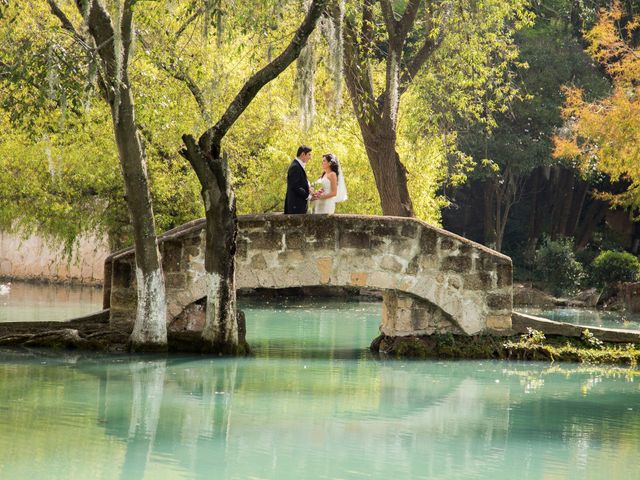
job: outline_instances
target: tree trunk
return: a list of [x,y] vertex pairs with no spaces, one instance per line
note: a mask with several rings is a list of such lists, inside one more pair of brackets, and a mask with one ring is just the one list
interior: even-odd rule
[[566,236],[567,212],[571,205],[573,192],[573,172],[565,168],[556,166],[552,168],[552,182],[554,195],[553,200],[553,205],[551,213],[551,223],[550,232],[553,239]]
[[236,309],[235,272],[235,257],[237,228],[236,207],[228,161],[221,154],[221,144],[226,134],[262,88],[281,73],[297,58],[325,8],[328,0],[312,0],[302,23],[283,52],[248,79],[222,115],[217,123],[202,134],[197,143],[192,135],[183,135],[182,139],[186,148],[179,151],[191,164],[201,184],[206,216],[205,268],[207,276],[208,288],[205,324],[202,335],[205,350],[222,354],[243,354],[249,351],[243,335],[239,335],[239,318],[243,314]]
[[[205,232],[206,237],[205,250],[205,269],[207,277],[207,298],[204,328],[202,334],[204,350],[212,353],[225,354],[242,354],[248,351],[246,343],[238,336],[238,323],[236,314],[235,262],[237,223],[235,196],[232,190],[230,172],[226,158],[215,158],[211,155],[205,156],[204,151],[190,135],[184,135],[183,139],[187,150],[183,153],[194,169],[202,186],[201,192],[205,208],[206,221]],[[215,146],[208,151],[219,152],[219,146]]]
[[[411,0],[405,3],[403,13],[389,0],[382,1],[364,0],[350,14],[344,17],[344,72],[347,86],[357,120],[359,124],[368,158],[373,171],[384,215],[410,217],[414,215],[407,184],[407,172],[396,150],[396,132],[399,107],[401,97],[424,64],[442,42],[446,23],[451,11],[451,5],[446,7],[437,34],[433,35],[434,23],[428,14],[425,22],[428,26],[423,36],[422,45],[410,54],[407,45],[410,32],[416,21],[422,2],[418,0]],[[378,25],[384,23],[387,35],[386,41],[385,82],[381,95],[374,94],[373,61],[378,62],[379,48],[376,37]],[[380,6],[382,20],[376,19],[376,4]]]
[[580,219],[583,211],[589,188],[589,184],[585,181],[577,178],[572,204],[567,227],[567,235],[575,238]]
[[408,192],[406,170],[396,151],[396,131],[389,126],[385,127],[381,125],[377,128],[361,125],[365,148],[373,171],[377,189],[379,193],[383,215],[389,216],[410,217],[414,216],[412,203]]
[[583,250],[591,238],[593,232],[600,222],[605,218],[608,208],[608,204],[601,200],[593,199],[586,211],[584,216],[576,230],[575,245],[577,251]]
[[499,216],[496,222],[497,232],[496,236],[496,240],[494,249],[497,251],[502,251],[502,244],[504,239],[504,235],[509,214],[511,207],[513,204],[513,200],[509,200],[502,205],[496,205],[499,212]]
[[531,186],[530,190],[533,196],[531,211],[529,215],[527,242],[524,253],[525,264],[533,266],[535,258],[535,253],[542,230],[543,226],[544,202],[544,190],[546,183],[543,177],[543,173],[541,168],[536,168],[533,172],[530,181]]
[[127,204],[133,229],[136,265],[137,294],[138,298],[136,318],[130,341],[131,350],[143,351],[167,350],[166,309],[165,286],[157,242],[153,212],[147,178],[146,162],[135,124],[134,107],[126,75],[122,82],[124,86],[120,93],[120,104],[116,107],[112,106],[112,110],[118,107],[118,112],[113,111],[114,131],[124,178]]
[[563,181],[560,187],[561,195],[560,207],[558,208],[557,223],[557,235],[560,236],[566,237],[570,236],[569,229],[569,222],[572,211],[573,199],[576,187],[576,180],[574,172],[571,170],[563,168]]
[[484,215],[483,223],[484,229],[484,237],[483,244],[490,248],[495,248],[497,239],[496,218],[496,197],[495,186],[492,180],[489,180],[484,183],[483,193]]
[[217,184],[209,183],[203,187],[202,194],[206,215],[206,230],[205,269],[207,273],[208,290],[206,308],[206,319],[202,336],[214,353],[233,354],[242,353],[242,349],[239,343],[238,328],[236,314],[235,260],[237,225],[234,194],[227,195],[220,191]]
[[125,0],[119,18],[112,19],[101,2],[96,1],[88,3],[76,0],[76,7],[83,16],[87,5],[89,9],[87,20],[90,40],[85,40],[53,0],[49,0],[51,11],[60,21],[63,27],[85,43],[94,44],[102,64],[99,75],[99,84],[105,101],[110,105],[114,130],[125,186],[127,204],[133,229],[136,264],[137,294],[137,312],[133,331],[130,338],[130,348],[134,350],[154,351],[167,349],[166,306],[164,279],[155,232],[155,225],[147,177],[146,162],[135,121],[135,109],[128,74],[129,56],[134,33],[133,24],[133,0]]

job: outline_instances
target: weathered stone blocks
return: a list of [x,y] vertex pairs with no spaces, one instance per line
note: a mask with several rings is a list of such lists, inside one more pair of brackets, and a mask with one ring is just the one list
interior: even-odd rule
[[370,248],[370,235],[364,232],[356,231],[349,231],[342,232],[339,237],[339,248],[350,248],[362,250],[366,250]]
[[304,233],[300,231],[295,231],[291,232],[286,232],[285,237],[286,249],[297,249],[299,250],[304,248],[307,244]]
[[437,243],[437,233],[433,230],[423,229],[420,236],[419,244],[419,248],[420,252],[424,255],[429,254],[434,254],[436,249]]
[[488,329],[499,331],[506,331],[512,329],[512,323],[511,314],[507,314],[505,315],[491,315],[487,316],[486,321],[486,325]]
[[351,280],[349,285],[362,287],[367,286],[367,284],[368,274],[365,272],[352,272],[350,276]]
[[[512,271],[510,258],[479,245],[414,219],[336,215],[255,215],[238,218],[236,269],[236,288],[248,289],[323,286],[370,288],[393,292],[397,297],[394,305],[386,306],[386,319],[383,326],[387,334],[424,334],[447,331],[475,334],[484,331],[506,331],[509,327],[512,299]],[[170,321],[189,305],[207,295],[204,266],[204,221],[198,220],[172,231],[159,238],[164,259]],[[113,318],[135,318],[135,276],[133,252],[129,250],[108,258],[105,264],[113,263],[110,301]]]
[[380,263],[381,268],[385,270],[397,273],[402,272],[403,268],[402,264],[397,260],[395,256],[385,255],[382,259]]
[[174,240],[161,243],[162,247],[161,251],[162,257],[162,264],[164,272],[179,272],[181,269],[181,261],[183,257],[182,249],[183,245],[181,241]]
[[450,238],[445,237],[441,237],[440,242],[440,249],[443,250],[452,250],[454,249],[456,244],[455,241]]
[[473,272],[465,275],[464,280],[464,288],[471,290],[483,290],[487,291],[491,289],[492,285],[492,278],[490,274],[486,272]]
[[469,272],[471,269],[471,258],[467,256],[458,255],[456,256],[449,256],[445,257],[442,261],[442,266],[443,270],[446,270],[460,273]]
[[512,265],[511,263],[503,263],[496,266],[497,274],[497,288],[507,287],[511,286],[513,282]]
[[487,304],[491,309],[498,310],[506,310],[510,311],[512,308],[512,295],[507,293],[489,293],[487,296]]

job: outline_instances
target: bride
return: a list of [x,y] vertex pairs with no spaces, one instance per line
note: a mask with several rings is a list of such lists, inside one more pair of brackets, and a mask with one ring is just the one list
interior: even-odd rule
[[315,202],[313,212],[316,214],[331,214],[335,213],[335,204],[347,200],[347,191],[343,173],[337,158],[334,154],[328,153],[323,155],[322,164],[323,173],[317,183],[321,184],[314,197]]

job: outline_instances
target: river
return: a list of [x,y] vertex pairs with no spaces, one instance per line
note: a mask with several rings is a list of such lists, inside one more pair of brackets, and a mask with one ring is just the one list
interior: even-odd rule
[[[494,479],[590,478],[631,479],[640,477],[640,378],[635,370],[562,364],[477,361],[399,361],[376,358],[366,348],[378,329],[380,304],[354,301],[274,301],[268,302],[244,301],[248,340],[256,353],[252,358],[226,359],[196,356],[109,356],[74,352],[56,353],[0,350],[0,478],[41,479],[105,478],[138,479],[210,478],[231,479],[359,479],[363,478]],[[49,307],[39,307],[40,314],[55,317],[67,302],[81,315],[101,306],[100,291],[88,291],[53,301]],[[32,304],[51,299],[50,287],[31,287],[32,299],[10,314],[24,320],[33,314]],[[0,312],[11,302],[0,296]]]

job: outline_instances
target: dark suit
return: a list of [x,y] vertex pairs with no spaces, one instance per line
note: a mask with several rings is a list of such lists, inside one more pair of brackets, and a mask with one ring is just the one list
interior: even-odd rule
[[285,199],[284,214],[307,214],[309,191],[309,185],[305,170],[295,158],[289,167],[287,175],[287,190]]

